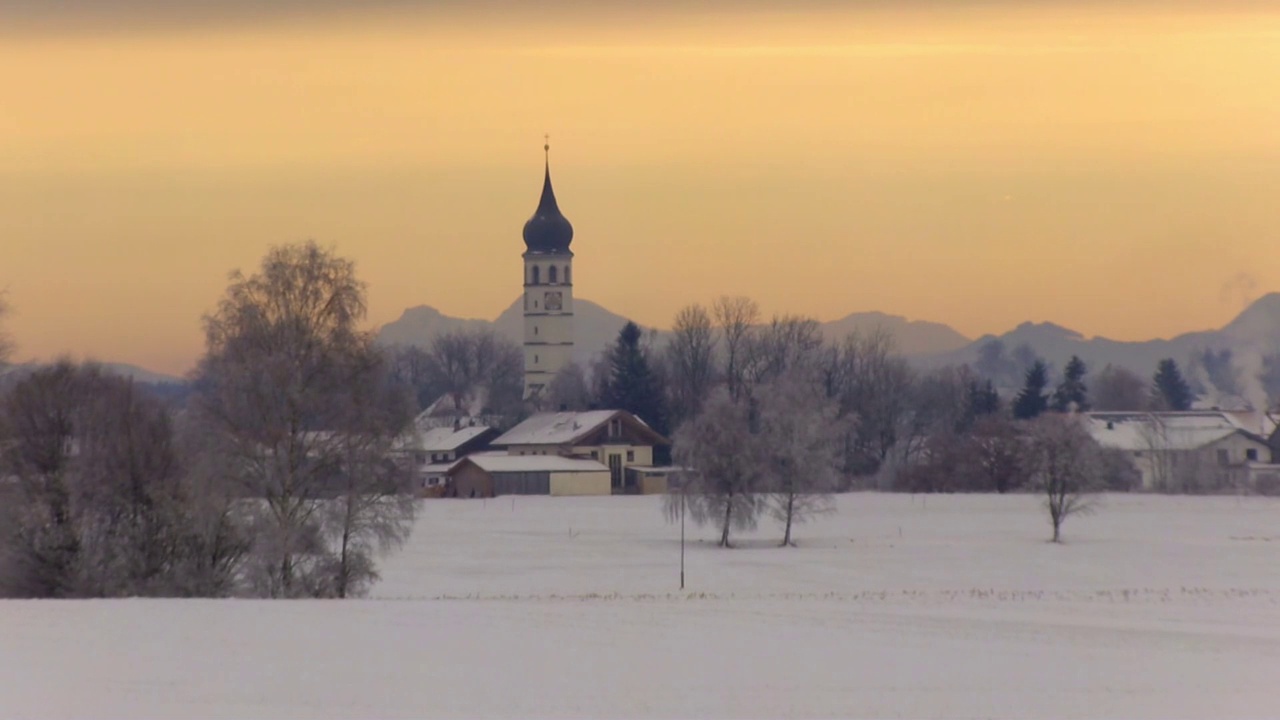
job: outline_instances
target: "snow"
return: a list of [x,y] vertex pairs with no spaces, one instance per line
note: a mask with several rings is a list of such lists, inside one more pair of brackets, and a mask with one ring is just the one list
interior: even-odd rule
[[1047,544],[1048,524],[1035,497],[855,495],[839,497],[840,513],[799,528],[799,549],[774,548],[779,531],[768,523],[733,550],[715,548],[712,530],[689,528],[685,593],[678,590],[679,526],[665,524],[657,497],[550,498],[540,497],[425,501],[418,529],[405,550],[389,559],[373,598],[360,601],[166,601],[7,602],[0,606],[0,717],[342,717],[1029,717],[1231,718],[1280,716],[1280,694],[1272,689],[1280,657],[1280,500],[1109,495],[1096,515],[1068,519],[1064,545]]
[[554,455],[513,455],[493,453],[477,453],[462,459],[458,463],[470,461],[489,473],[518,472],[608,472],[609,468],[596,461],[570,458]]
[[1236,419],[1220,412],[1123,413],[1112,412],[1086,413],[1088,432],[1103,446],[1128,451],[1149,451],[1158,440],[1158,447],[1167,450],[1196,450],[1240,432],[1247,432]]
[[490,427],[482,426],[471,426],[455,429],[451,427],[438,427],[425,430],[416,433],[416,449],[427,452],[447,452],[456,450],[467,442],[489,431]]
[[593,411],[546,413],[535,415],[520,423],[493,441],[494,445],[502,446],[517,445],[559,445],[572,444],[578,439],[604,424],[618,414],[618,410],[597,410]]

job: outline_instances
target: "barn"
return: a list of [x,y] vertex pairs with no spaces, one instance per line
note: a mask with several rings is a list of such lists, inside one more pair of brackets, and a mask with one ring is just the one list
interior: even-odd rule
[[519,494],[564,496],[583,495],[608,495],[612,493],[610,469],[597,461],[549,455],[511,455],[504,453],[479,453],[461,459],[447,470],[446,497],[477,498]]

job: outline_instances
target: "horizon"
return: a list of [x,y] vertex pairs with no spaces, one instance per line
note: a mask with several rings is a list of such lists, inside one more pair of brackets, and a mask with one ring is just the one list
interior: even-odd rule
[[0,237],[7,238],[0,279],[13,310],[4,325],[17,344],[16,362],[69,354],[182,374],[204,350],[200,318],[221,299],[230,270],[253,272],[270,246],[312,239],[353,260],[368,287],[371,330],[422,304],[454,317],[494,319],[520,291],[520,228],[538,203],[544,131],[551,134],[551,170],[561,208],[575,225],[576,294],[646,326],[666,328],[678,307],[728,294],[753,297],[765,315],[795,313],[830,322],[861,311],[945,324],[971,339],[1004,333],[1023,322],[1050,322],[1090,336],[1135,342],[1224,326],[1252,301],[1280,288],[1280,269],[1269,264],[1280,180],[1280,99],[1264,90],[1279,54],[1280,12],[1260,2],[1194,3],[864,3],[854,8],[812,0],[776,12],[766,3],[701,2],[691,11],[669,2],[644,12],[609,2],[584,9],[563,1],[535,11],[514,3],[345,2],[205,5],[136,0],[66,0],[59,11],[2,1],[0,80],[12,93],[0,129]]

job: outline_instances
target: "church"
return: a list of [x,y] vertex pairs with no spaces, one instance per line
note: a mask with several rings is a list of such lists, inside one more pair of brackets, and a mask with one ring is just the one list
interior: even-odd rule
[[[576,495],[645,494],[665,492],[672,468],[654,466],[654,449],[670,443],[641,419],[621,409],[600,409],[581,412],[543,412],[532,415],[489,442],[493,449],[449,456],[444,464],[430,464],[420,470],[430,482],[424,491],[439,488],[437,496],[471,498],[513,494]],[[574,331],[572,225],[560,210],[551,181],[548,144],[544,146],[544,181],[538,206],[524,226],[523,281],[523,379],[525,400],[534,409],[545,404],[555,375],[573,361]]]
[[523,237],[525,243],[523,308],[524,322],[524,397],[536,407],[547,393],[555,375],[572,361],[574,337],[572,266],[573,252],[569,249],[573,238],[573,226],[559,209],[552,184],[549,167],[549,144],[545,144],[544,186],[534,215],[524,224]]

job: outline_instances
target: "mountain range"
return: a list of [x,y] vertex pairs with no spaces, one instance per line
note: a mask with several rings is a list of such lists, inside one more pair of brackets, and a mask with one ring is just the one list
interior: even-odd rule
[[[1280,353],[1280,293],[1271,293],[1256,300],[1222,328],[1183,333],[1172,338],[1141,341],[1122,341],[1088,336],[1053,323],[1024,323],[1005,333],[972,339],[942,323],[914,320],[878,312],[860,312],[820,325],[827,338],[839,338],[851,332],[880,328],[893,334],[899,351],[923,368],[953,364],[977,364],[984,348],[996,340],[1010,353],[1034,354],[1060,369],[1072,355],[1079,355],[1091,368],[1099,369],[1110,363],[1149,378],[1161,359],[1172,358],[1185,368],[1196,384],[1212,391],[1212,383],[1190,359],[1206,350],[1231,350],[1231,362],[1239,372],[1241,387],[1232,390],[1257,405],[1267,403],[1267,394],[1258,379],[1265,356]],[[388,344],[425,345],[436,335],[457,328],[490,328],[519,344],[523,332],[521,301],[517,299],[493,321],[454,318],[426,305],[409,309],[398,319],[380,328],[379,341]],[[577,330],[575,360],[585,364],[614,341],[626,318],[588,300],[578,299],[574,301]],[[666,332],[656,329],[657,340],[660,344]]]
[[[902,317],[877,312],[853,313],[838,320],[820,324],[823,334],[829,338],[838,338],[856,330],[869,331],[878,327],[892,333],[901,351],[910,356],[927,356],[962,350],[972,341],[948,326],[938,323],[908,320]],[[388,345],[428,345],[433,337],[450,331],[489,328],[517,343],[523,342],[523,308],[522,299],[518,298],[493,321],[450,317],[429,306],[421,306],[405,310],[399,319],[383,326],[378,335],[379,341]],[[589,300],[575,299],[575,360],[585,366],[599,353],[611,345],[627,319]],[[665,330],[648,328],[655,333],[655,341],[660,344],[668,336]]]
[[[1012,355],[1024,357],[1034,354],[1060,369],[1072,355],[1078,355],[1094,370],[1111,363],[1149,378],[1161,358],[1174,358],[1200,387],[1213,384],[1190,359],[1206,350],[1230,351],[1232,364],[1241,377],[1237,392],[1256,405],[1267,403],[1267,390],[1259,379],[1263,372],[1264,356],[1280,354],[1280,293],[1271,293],[1256,300],[1222,328],[1184,333],[1171,338],[1121,342],[1103,337],[1090,337],[1056,324],[1026,322],[1003,334],[969,338],[945,324],[915,320],[878,312],[859,312],[820,325],[827,338],[839,338],[851,332],[880,328],[893,334],[900,352],[922,368],[965,363],[976,365],[994,340]],[[426,346],[436,336],[456,329],[491,329],[519,344],[523,338],[522,303],[519,298],[493,320],[451,317],[427,305],[406,309],[398,319],[381,327],[377,335],[382,344]],[[589,300],[575,299],[576,336],[575,361],[585,365],[616,340],[617,333],[627,319]],[[182,383],[183,379],[124,364],[107,364],[117,372],[150,383]],[[659,345],[668,334],[662,329],[652,329]]]

